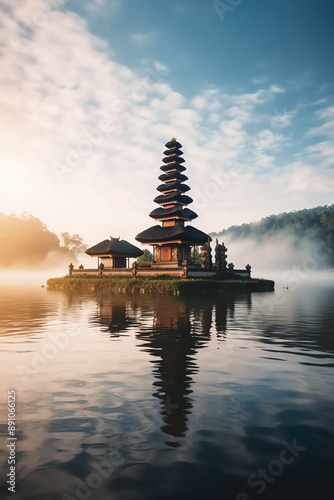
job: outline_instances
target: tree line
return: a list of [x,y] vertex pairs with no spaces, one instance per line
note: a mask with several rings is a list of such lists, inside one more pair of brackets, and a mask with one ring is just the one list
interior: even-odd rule
[[306,238],[322,246],[327,255],[326,264],[331,267],[334,266],[334,205],[326,205],[313,208],[290,212],[285,212],[263,218],[259,221],[240,225],[234,225],[215,233],[209,233],[213,237],[227,237],[241,240],[246,238],[250,238],[260,242],[267,238],[275,236],[283,236],[287,234],[293,235],[297,238]]
[[13,267],[25,268],[38,267],[51,267],[59,264],[63,265],[70,262],[77,263],[77,256],[87,248],[80,236],[76,234],[71,235],[67,232],[61,233],[61,242],[56,234],[49,231],[44,223],[39,219],[29,214],[25,213],[19,216],[13,214],[9,215],[0,212],[0,268]]

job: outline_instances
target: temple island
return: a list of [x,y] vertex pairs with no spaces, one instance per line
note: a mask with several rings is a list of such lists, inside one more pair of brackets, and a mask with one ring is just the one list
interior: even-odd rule
[[[184,165],[185,161],[183,157],[182,145],[173,137],[165,146],[164,156],[162,160],[163,164],[160,168],[162,172],[158,178],[161,183],[157,188],[158,194],[153,201],[159,206],[148,215],[158,223],[137,234],[135,239],[143,245],[151,246],[153,258],[150,262],[137,259],[143,255],[143,250],[119,238],[111,237],[98,243],[86,250],[86,254],[97,260],[94,268],[84,269],[82,265],[76,268],[70,263],[68,278],[131,278],[138,279],[157,278],[170,279],[175,278],[181,281],[188,280],[197,288],[207,288],[212,281],[246,285],[252,285],[253,289],[274,290],[274,282],[270,280],[255,280],[251,278],[251,267],[248,263],[243,269],[236,269],[233,263],[227,263],[227,249],[224,243],[219,243],[217,239],[213,248],[211,236],[190,224],[198,215],[188,207],[194,201],[187,193],[191,188],[185,183],[189,178],[183,173],[187,170]],[[48,286],[55,282],[56,278],[48,281]],[[195,285],[194,280],[200,280],[201,285]]]

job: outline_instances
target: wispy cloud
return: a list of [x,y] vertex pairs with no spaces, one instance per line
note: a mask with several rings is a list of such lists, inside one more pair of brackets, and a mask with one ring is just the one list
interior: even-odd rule
[[[287,162],[279,179],[267,169],[277,167],[276,153],[285,145],[287,130],[294,116],[293,111],[284,111],[276,123],[278,130],[270,129],[270,118],[263,108],[273,109],[275,98],[284,92],[282,86],[266,84],[254,92],[238,92],[212,86],[203,89],[191,97],[175,90],[169,82],[169,66],[163,62],[152,58],[141,75],[113,59],[106,42],[89,32],[87,23],[78,15],[60,8],[56,11],[50,1],[43,4],[47,24],[36,26],[27,37],[21,30],[22,19],[36,20],[36,2],[17,2],[16,7],[7,1],[0,4],[7,9],[1,18],[0,37],[3,43],[0,104],[0,154],[3,167],[0,190],[3,211],[28,211],[46,220],[53,230],[80,233],[90,245],[112,232],[129,239],[148,224],[159,173],[159,164],[164,142],[174,135],[183,143],[192,188],[200,200],[207,182],[216,183],[221,191],[215,199],[208,197],[206,209],[201,214],[200,226],[210,230],[218,213],[229,213],[236,217],[254,207],[251,218],[266,215],[258,202],[260,194],[269,213],[276,211],[288,188],[292,210],[294,201],[301,199],[303,191],[309,193],[310,185],[301,180],[303,176],[313,182],[317,179],[317,167],[331,155],[330,135],[333,131],[333,108],[327,107],[317,114],[320,126],[309,131],[313,138],[326,132],[326,141],[322,140],[306,152],[311,158],[308,164]],[[231,179],[227,190],[216,181],[228,165],[236,165],[236,175]],[[155,33],[132,33],[132,42],[144,45],[154,41]],[[329,180],[325,165],[321,173],[326,181],[317,183],[318,192],[328,193]],[[13,48],[13,35],[21,42]],[[96,1],[95,7],[104,7]]]
[[143,46],[151,45],[154,41],[156,37],[156,34],[152,32],[148,33],[144,33],[137,32],[133,33],[132,33],[130,37],[131,39],[136,45]]
[[269,79],[270,78],[266,75],[259,75],[255,77],[253,77],[251,78],[251,82],[256,85],[263,85],[268,83]]
[[114,15],[120,11],[123,4],[125,0],[111,0],[113,1],[105,0],[91,0],[84,3],[85,8],[90,14],[101,15],[106,15],[106,13]]
[[168,66],[164,64],[159,61],[154,61],[153,64],[154,69],[160,74],[164,74],[166,75],[168,74],[170,70]]
[[307,147],[306,150],[313,159],[321,164],[321,165],[330,167],[334,165],[334,145],[333,141],[322,141],[314,145]]
[[314,193],[333,193],[334,189],[334,179],[330,171],[320,168],[315,169],[313,164],[310,163],[306,164],[300,162],[290,163],[288,170],[282,175],[285,177],[287,185],[287,189],[289,193],[307,193],[311,195]]
[[291,110],[287,111],[286,109],[280,110],[276,108],[272,108],[272,114],[270,122],[272,128],[276,128],[281,129],[291,126],[297,112],[296,110]]
[[275,93],[273,94],[278,93],[278,94],[281,93],[285,93],[286,90],[283,87],[276,84],[274,84],[270,86],[270,92]]
[[308,135],[315,136],[322,136],[334,139],[334,106],[331,106],[324,108],[317,111],[316,114],[319,120],[323,122],[322,125],[316,126],[318,127],[313,127],[308,131]]

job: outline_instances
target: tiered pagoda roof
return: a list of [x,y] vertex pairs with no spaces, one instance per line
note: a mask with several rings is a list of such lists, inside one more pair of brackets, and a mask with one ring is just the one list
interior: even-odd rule
[[140,233],[136,236],[136,240],[143,243],[156,244],[174,241],[180,243],[188,243],[192,245],[199,245],[207,242],[210,237],[205,233],[191,226],[185,226],[185,222],[189,222],[197,217],[197,213],[186,207],[193,201],[191,197],[186,194],[190,189],[188,185],[183,183],[189,178],[181,172],[187,170],[183,164],[185,161],[182,157],[183,153],[181,149],[182,146],[175,138],[165,144],[166,149],[164,152],[163,165],[159,168],[164,172],[158,177],[162,183],[156,188],[160,193],[153,201],[161,206],[153,210],[149,215],[157,221],[162,222],[162,226],[158,225],[153,226]]

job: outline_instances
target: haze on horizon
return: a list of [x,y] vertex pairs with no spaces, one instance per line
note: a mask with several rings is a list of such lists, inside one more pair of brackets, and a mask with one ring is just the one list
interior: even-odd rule
[[168,4],[146,0],[139,3],[122,0],[105,1],[43,0],[37,4],[34,0],[0,0],[1,84],[0,162],[1,166],[0,211],[7,214],[27,212],[39,218],[55,234],[65,231],[80,234],[89,246],[110,236],[120,237],[136,244],[134,236],[150,224],[149,212],[153,209],[164,144],[174,135],[182,143],[194,210],[199,214],[196,227],[208,232],[259,219],[268,215],[333,203],[334,179],[332,174],[333,162],[334,114],[332,2],[309,0],[240,2],[223,13],[220,2],[170,0]]
[[[319,220],[317,222],[314,211],[293,212],[282,217],[270,217],[272,230],[263,231],[263,226],[268,224],[268,218],[257,224],[251,232],[245,225],[232,228],[223,233],[211,234],[212,240],[211,244],[213,263],[215,262],[215,250],[216,238],[227,245],[227,262],[233,262],[237,268],[244,268],[247,263],[252,265],[252,277],[273,279],[291,287],[297,282],[308,280],[333,280],[333,233],[331,219],[332,208],[317,210]],[[76,267],[80,264],[84,265],[85,269],[97,267],[97,259],[84,254],[85,245],[77,235],[68,235],[60,241],[55,234],[49,232],[43,223],[37,219],[27,215],[22,218],[12,216],[4,217],[0,212],[0,222],[6,220],[7,238],[0,240],[0,284],[7,286],[27,285],[42,286],[50,277],[63,276],[68,273],[68,266],[71,261]]]

